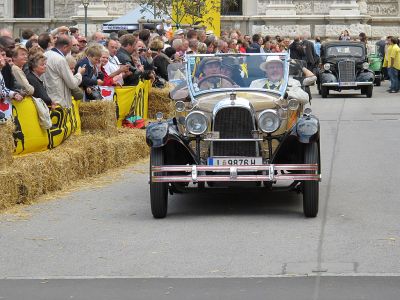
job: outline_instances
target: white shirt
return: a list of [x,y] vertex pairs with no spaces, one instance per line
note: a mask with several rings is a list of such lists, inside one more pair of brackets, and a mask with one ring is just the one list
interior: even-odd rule
[[[301,85],[299,81],[295,79],[289,77],[287,89],[288,97],[290,98],[297,99],[300,103],[304,104],[308,103],[309,99],[309,95],[301,88]],[[267,83],[267,79],[265,78],[261,78],[263,79],[258,79],[251,82],[250,87],[251,88],[264,88],[265,84]]]
[[[104,67],[105,72],[109,75],[115,72],[119,69],[121,64],[117,56],[109,56],[108,62]],[[117,82],[122,85],[124,84],[122,76],[121,79],[118,79]]]

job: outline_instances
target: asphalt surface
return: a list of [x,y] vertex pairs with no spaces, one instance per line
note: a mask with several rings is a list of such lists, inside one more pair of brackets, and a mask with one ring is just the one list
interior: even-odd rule
[[304,300],[317,299],[326,300],[349,299],[353,300],[370,299],[398,300],[400,291],[399,284],[399,277],[321,277],[317,283],[317,278],[307,277],[299,278],[237,278],[177,279],[173,278],[161,279],[102,279],[72,280],[16,280],[0,281],[0,299],[61,300],[91,300],[160,299],[189,300],[222,299],[240,300],[245,299],[264,299],[285,300],[289,299]]
[[[254,277],[274,287],[275,299],[283,299],[285,289],[300,299],[333,299],[320,296],[338,296],[334,299],[378,299],[375,295],[383,288],[380,299],[395,299],[391,295],[399,294],[397,284],[400,273],[400,237],[398,193],[400,150],[400,94],[386,94],[388,82],[384,82],[382,87],[375,87],[373,98],[369,99],[349,91],[324,99],[314,93],[311,107],[321,121],[321,140],[323,179],[320,185],[320,213],[316,219],[304,219],[300,195],[286,192],[270,193],[265,192],[189,194],[171,196],[167,219],[157,220],[152,218],[149,201],[147,164],[135,165],[123,171],[123,176],[112,183],[76,191],[52,201],[34,205],[23,209],[19,214],[0,214],[0,299],[29,299],[40,294],[40,287],[46,286],[49,293],[38,299],[61,299],[71,291],[83,291],[75,299],[122,299],[125,292],[136,286],[139,300],[154,291],[164,296],[164,287],[173,284],[180,287],[179,294],[172,299],[192,299],[181,296],[206,292],[208,284],[213,283],[216,293],[232,298],[241,281],[247,290],[245,297],[260,295],[264,290],[255,288]],[[357,287],[367,292],[363,298],[355,291],[351,298],[345,296],[346,285]],[[97,295],[100,286],[109,287],[116,294],[103,298]],[[303,283],[312,290],[311,296],[304,298],[301,289]],[[325,285],[328,292],[315,293]]]

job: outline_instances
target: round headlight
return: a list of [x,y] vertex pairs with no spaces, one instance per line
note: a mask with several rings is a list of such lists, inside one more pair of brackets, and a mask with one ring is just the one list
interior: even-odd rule
[[183,112],[185,109],[185,103],[182,101],[177,101],[175,104],[175,108],[177,112]]
[[299,108],[299,103],[296,99],[292,99],[288,101],[288,109],[291,110],[295,111],[296,110]]
[[369,67],[369,63],[368,62],[364,62],[362,65],[363,69],[368,69]]
[[281,121],[276,111],[274,110],[269,109],[260,113],[258,120],[259,129],[266,133],[271,133],[277,130],[280,126]]
[[207,131],[208,125],[208,118],[203,113],[198,111],[194,111],[194,112],[189,113],[187,117],[186,118],[186,123],[185,121],[186,128],[191,134],[198,135],[202,134]]
[[323,68],[325,69],[323,70],[329,71],[331,67],[329,63],[325,63],[327,64],[324,64]]
[[297,131],[300,135],[307,136],[311,136],[318,132],[318,124],[316,119],[311,118],[309,119],[301,119],[297,125]]

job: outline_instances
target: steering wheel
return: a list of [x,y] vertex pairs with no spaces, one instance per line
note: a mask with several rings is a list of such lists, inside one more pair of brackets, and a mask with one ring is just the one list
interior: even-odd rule
[[219,74],[213,74],[204,77],[200,79],[198,83],[198,87],[200,88],[203,83],[209,81],[209,79],[214,78],[218,78],[223,79],[227,81],[232,85],[230,86],[236,86],[237,84],[230,78],[225,75]]

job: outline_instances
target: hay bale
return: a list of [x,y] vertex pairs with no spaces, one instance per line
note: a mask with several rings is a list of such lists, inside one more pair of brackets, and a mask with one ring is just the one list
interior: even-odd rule
[[1,140],[0,147],[0,169],[2,169],[7,166],[11,165],[13,161],[13,154],[15,147],[14,141],[13,137],[14,125],[12,121],[8,121],[4,124],[0,125],[0,142]]
[[116,111],[116,107],[114,102],[110,101],[94,101],[90,102],[82,102],[79,107],[79,109],[81,120],[81,125],[82,131],[97,132],[101,131],[109,135],[115,134],[117,128]]
[[110,169],[127,165],[148,156],[149,149],[145,141],[145,130],[122,128],[116,130],[116,134],[110,137],[102,135],[86,133],[79,136],[73,136],[60,146],[48,151],[28,154],[23,156],[15,157],[13,165],[6,168],[0,172],[0,209],[8,208],[18,203],[29,203],[41,195],[71,187],[78,180],[88,178],[94,175],[102,173]]
[[174,102],[169,96],[170,86],[166,84],[166,87],[161,89],[152,87],[149,92],[148,107],[148,119],[155,119],[156,112],[162,112],[166,118],[172,117],[174,113]]

